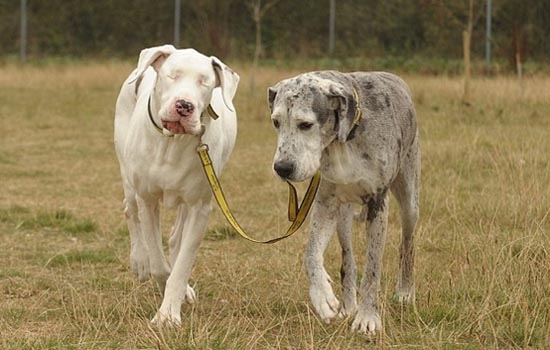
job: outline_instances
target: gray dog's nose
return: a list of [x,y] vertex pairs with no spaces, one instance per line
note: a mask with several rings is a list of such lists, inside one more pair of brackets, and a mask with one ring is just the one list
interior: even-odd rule
[[181,100],[177,100],[175,104],[176,112],[181,116],[188,116],[193,112],[194,108],[193,104],[182,99]]
[[289,161],[279,161],[274,164],[274,169],[279,176],[284,179],[289,179],[290,177],[294,172],[295,168],[293,163]]

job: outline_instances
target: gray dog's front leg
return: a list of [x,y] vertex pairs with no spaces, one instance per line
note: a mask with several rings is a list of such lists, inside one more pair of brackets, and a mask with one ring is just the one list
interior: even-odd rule
[[321,183],[321,187],[312,208],[311,223],[311,230],[306,252],[305,261],[306,268],[310,283],[310,295],[311,301],[315,310],[323,321],[327,322],[336,317],[339,311],[339,301],[335,296],[330,283],[330,278],[324,267],[324,261],[323,254],[330,240],[336,229],[338,214],[338,207],[334,196],[330,194],[327,188],[333,185],[326,183]]
[[352,325],[352,329],[364,333],[374,334],[378,331],[382,329],[381,319],[379,313],[379,300],[378,296],[382,267],[382,261],[383,253],[386,237],[388,214],[388,198],[386,194],[382,197],[378,198],[376,205],[369,208],[369,212],[367,216],[367,259],[366,264],[362,278],[360,290],[360,303],[356,317]]
[[347,203],[340,206],[338,223],[337,226],[337,232],[342,251],[342,263],[340,272],[343,291],[343,304],[340,310],[339,317],[345,317],[350,316],[354,314],[357,308],[356,284],[357,278],[357,269],[353,253],[352,234],[353,217],[354,215],[352,203]]

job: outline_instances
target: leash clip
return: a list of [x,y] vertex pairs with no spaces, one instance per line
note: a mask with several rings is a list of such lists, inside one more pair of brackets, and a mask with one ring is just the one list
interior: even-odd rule
[[202,138],[205,133],[206,129],[205,125],[203,124],[201,124],[201,129],[199,135],[198,133],[199,143],[197,147],[196,146],[196,150],[199,154],[210,151],[209,150],[209,146],[203,142]]
[[206,144],[201,142],[196,148],[196,151],[199,153],[206,151],[207,153],[209,150],[209,146]]

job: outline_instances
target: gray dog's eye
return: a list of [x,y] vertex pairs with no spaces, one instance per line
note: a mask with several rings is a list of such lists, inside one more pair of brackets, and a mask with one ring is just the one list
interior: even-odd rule
[[278,129],[280,125],[279,121],[277,120],[273,120],[273,124],[276,129]]
[[303,131],[306,131],[312,128],[313,124],[314,123],[305,122],[303,122],[298,124],[298,128]]

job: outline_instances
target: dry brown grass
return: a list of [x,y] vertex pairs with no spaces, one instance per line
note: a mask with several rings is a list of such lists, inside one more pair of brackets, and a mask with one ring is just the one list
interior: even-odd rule
[[[422,212],[417,234],[417,307],[402,307],[391,300],[396,274],[400,225],[393,201],[381,294],[385,332],[372,342],[349,332],[349,319],[326,325],[319,321],[310,308],[302,259],[307,234],[305,229],[292,238],[272,246],[257,246],[237,238],[211,237],[202,245],[193,276],[200,303],[184,307],[184,325],[178,329],[154,329],[149,322],[161,300],[152,282],[137,284],[128,269],[129,242],[121,212],[121,188],[112,143],[112,119],[118,87],[132,67],[131,63],[108,63],[36,67],[6,66],[0,69],[0,178],[0,349],[348,349],[371,348],[427,349],[550,349],[550,240],[548,236],[550,204],[550,77],[526,78],[523,97],[514,78],[473,79],[471,107],[460,104],[461,82],[458,78],[406,76],[415,96],[421,129],[423,155]],[[269,170],[275,142],[265,101],[265,87],[296,72],[265,68],[258,74],[257,91],[248,95],[248,67],[236,64],[242,83],[236,102],[239,113],[238,143],[221,181],[238,218],[256,237],[269,238],[285,229],[285,186]],[[339,265],[337,244],[333,241],[326,258],[330,274],[337,280]],[[209,227],[213,230],[226,225],[218,210],[214,210]],[[363,228],[357,227],[356,249],[362,266]],[[166,213],[163,221],[166,232],[172,214]]]

